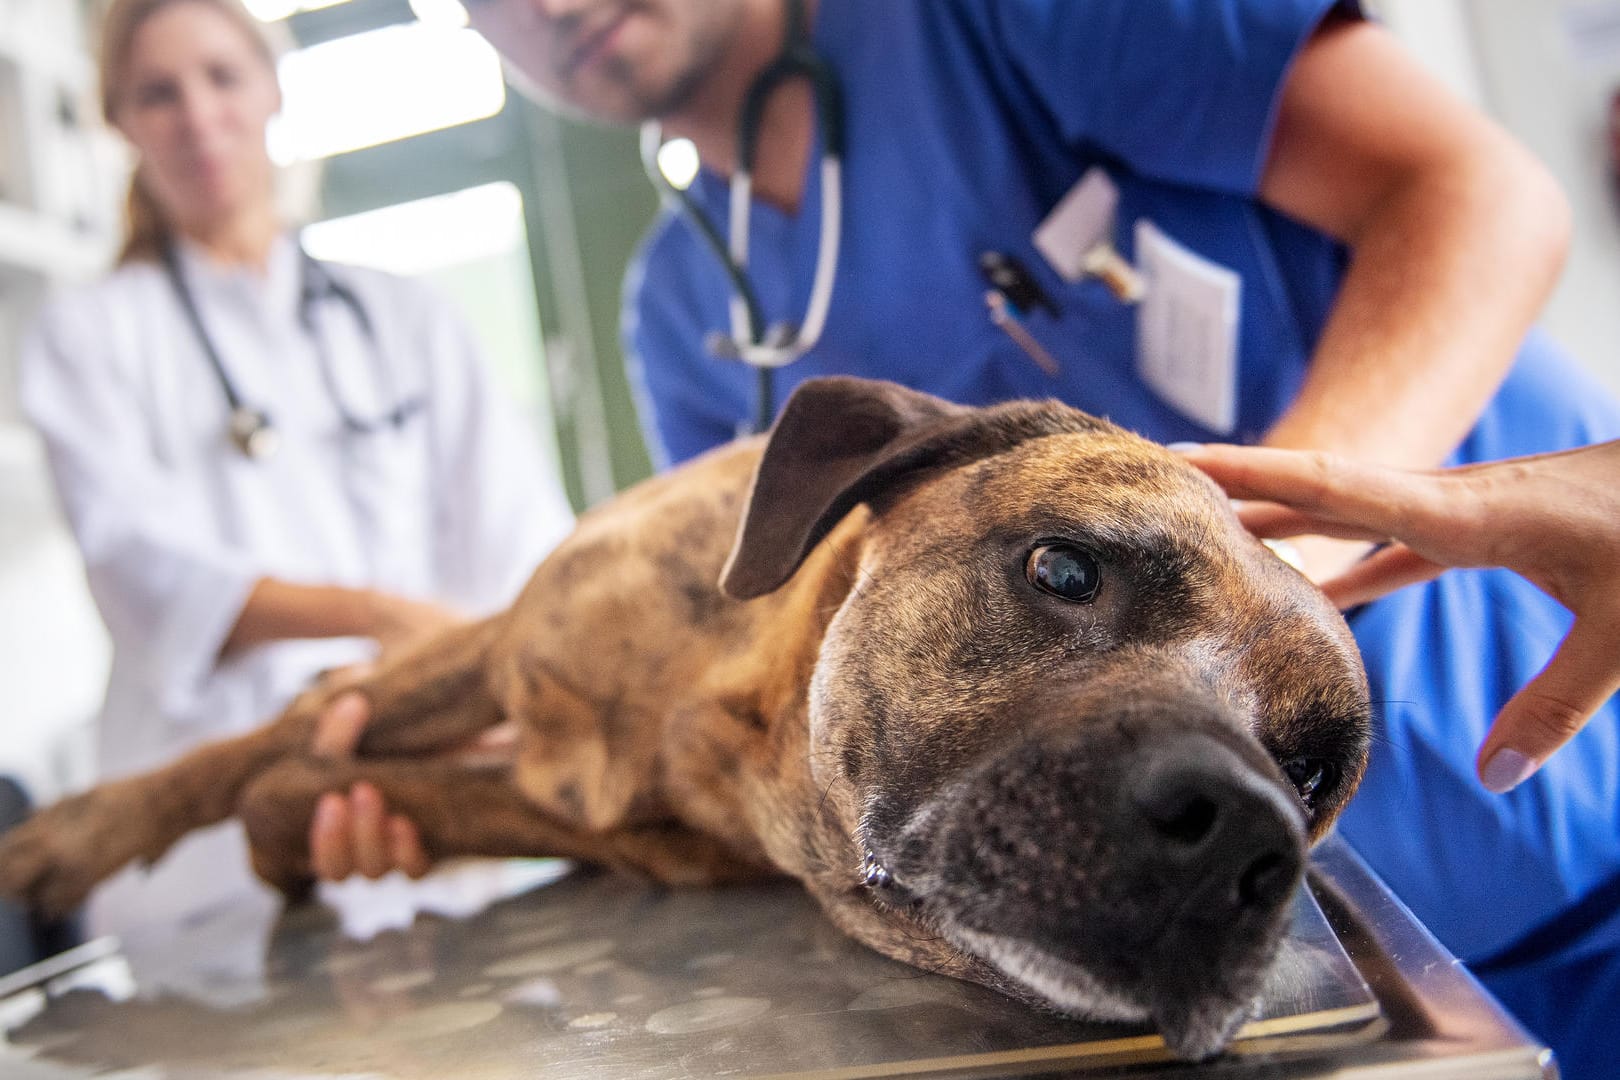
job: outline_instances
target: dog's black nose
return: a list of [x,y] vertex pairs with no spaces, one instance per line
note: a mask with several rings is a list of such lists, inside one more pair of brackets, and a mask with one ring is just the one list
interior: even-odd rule
[[1298,879],[1303,857],[1300,815],[1285,803],[1274,783],[1246,766],[1221,744],[1207,737],[1191,736],[1146,753],[1147,762],[1125,791],[1128,808],[1122,831],[1133,838],[1132,850],[1141,861],[1140,872],[1170,894],[1185,897],[1198,908],[1196,919],[1274,906],[1290,894]]
[[1134,982],[1196,987],[1269,956],[1302,873],[1306,856],[1304,812],[1259,744],[1249,746],[1238,732],[1189,730],[1189,724],[1151,717],[1107,727],[1098,724],[1065,739],[1033,741],[992,762],[949,794],[947,808],[928,815],[915,852],[901,852],[895,875],[931,880],[930,900],[973,929],[1028,942],[1038,951]]

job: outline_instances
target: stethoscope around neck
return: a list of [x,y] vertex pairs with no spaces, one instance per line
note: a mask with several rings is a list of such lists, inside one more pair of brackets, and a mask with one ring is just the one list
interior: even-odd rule
[[[834,285],[841,235],[844,138],[841,87],[834,71],[811,45],[802,0],[787,0],[785,41],[779,55],[750,84],[739,118],[736,172],[731,179],[728,223],[729,243],[688,192],[672,185],[656,163],[663,133],[656,120],[642,126],[640,144],[643,166],[665,203],[687,217],[720,263],[730,282],[729,333],[710,333],[705,343],[719,358],[740,360],[756,369],[758,380],[754,431],[765,431],[774,417],[774,371],[806,354],[822,335]],[[791,78],[805,78],[811,83],[821,140],[821,214],[815,273],[802,322],[779,322],[766,327],[761,301],[748,273],[753,177],[763,113],[770,97],[780,85]]]
[[[426,405],[422,396],[401,397],[395,392],[391,368],[382,355],[375,327],[363,303],[351,288],[338,281],[324,265],[299,247],[300,281],[298,312],[299,325],[314,344],[322,378],[346,435],[367,435],[389,428],[397,430]],[[161,253],[164,270],[196,339],[213,371],[229,408],[228,433],[233,444],[249,459],[263,460],[273,455],[281,443],[279,430],[267,411],[247,403],[237,388],[204,321],[186,277],[176,242],[170,240],[163,245]],[[330,353],[315,320],[315,304],[326,298],[336,299],[350,310],[369,346],[381,378],[396,404],[368,419],[349,410],[336,384]]]

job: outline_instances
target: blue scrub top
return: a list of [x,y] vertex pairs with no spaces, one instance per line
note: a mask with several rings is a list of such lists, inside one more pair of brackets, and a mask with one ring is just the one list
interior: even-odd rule
[[[812,352],[776,375],[778,403],[804,378],[838,372],[893,379],[967,404],[1052,395],[1160,441],[1256,441],[1298,390],[1345,268],[1343,247],[1255,202],[1281,85],[1299,48],[1335,4],[1318,0],[819,0],[813,38],[843,81],[846,102],[845,217],[838,277],[823,338]],[[1462,571],[1371,605],[1351,617],[1368,665],[1379,729],[1369,774],[1340,827],[1436,935],[1465,960],[1513,960],[1515,970],[1590,949],[1620,950],[1620,918],[1603,890],[1620,888],[1620,734],[1612,706],[1536,778],[1506,798],[1487,794],[1474,778],[1473,755],[1498,707],[1544,664],[1570,621],[1561,607],[1511,573]],[[1137,314],[1095,280],[1066,283],[1035,247],[1031,234],[1089,168],[1101,167],[1120,191],[1113,242],[1134,258],[1136,223],[1145,218],[1184,247],[1241,277],[1234,430],[1214,431],[1165,402],[1137,374]],[[625,331],[655,451],[676,462],[729,439],[754,413],[754,373],[704,350],[705,334],[728,327],[726,279],[690,225],[669,216],[656,224],[626,282]],[[1543,338],[1531,336],[1504,386],[1454,460],[1472,462],[1620,437],[1620,406]],[[750,270],[769,322],[802,318],[813,274],[819,229],[820,177],[812,157],[799,214],[754,205]],[[988,251],[1014,255],[1058,304],[1060,317],[1029,311],[1025,324],[1061,366],[1051,377],[988,319],[978,257]],[[723,229],[728,184],[705,172],[691,193]]]
[[[1090,166],[1102,166],[1121,190],[1115,243],[1128,258],[1135,251],[1134,222],[1146,217],[1179,243],[1243,275],[1237,437],[1251,441],[1265,431],[1295,393],[1345,260],[1339,245],[1259,206],[1253,199],[1273,117],[1274,94],[1300,44],[1330,5],[1326,0],[1253,3],[1147,0],[961,0],[870,3],[824,0],[817,12],[815,43],[842,77],[846,100],[845,219],[837,282],[821,344],[778,375],[778,405],[796,383],[815,375],[855,372],[894,379],[965,403],[1052,396],[1164,440],[1207,440],[1217,435],[1167,406],[1135,374],[1136,313],[1095,280],[1069,285],[1046,263],[1031,241],[1037,225]],[[669,218],[650,237],[629,283],[629,335],[656,423],[652,441],[677,462],[734,436],[738,422],[753,418],[755,380],[740,364],[714,359],[702,346],[704,333],[726,326],[726,282],[691,227]],[[798,215],[755,203],[749,268],[769,322],[802,318],[813,274],[819,229],[820,175],[812,159]],[[978,258],[986,250],[1014,255],[1057,302],[1063,318],[1031,312],[1027,326],[1062,366],[1059,378],[1049,377],[987,318]],[[728,184],[704,172],[691,193],[724,228]]]

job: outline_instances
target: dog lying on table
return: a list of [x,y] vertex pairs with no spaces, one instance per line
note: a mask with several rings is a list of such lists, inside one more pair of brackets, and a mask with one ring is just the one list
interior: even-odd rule
[[[1241,529],[1215,486],[1163,449],[1054,401],[967,409],[887,383],[829,377],[800,387],[769,437],[718,449],[587,514],[506,613],[450,631],[361,681],[373,714],[354,762],[309,756],[316,716],[337,688],[315,688],[260,730],[203,747],[158,772],[105,784],[40,813],[0,843],[0,892],[61,912],[130,859],[154,860],[187,831],[239,814],[251,835],[256,871],[292,894],[309,885],[308,824],[320,794],[366,780],[415,823],[432,855],[558,855],[602,863],[671,884],[704,885],[784,873],[800,880],[839,927],[878,952],[1078,1017],[1154,1021],[1175,1053],[1195,1059],[1219,1053],[1248,1015],[1281,939],[1310,841],[1322,836],[1352,793],[1366,761],[1369,715],[1365,681],[1348,628],[1316,589]],[[510,767],[476,769],[430,756],[505,720],[520,723],[520,747]]]

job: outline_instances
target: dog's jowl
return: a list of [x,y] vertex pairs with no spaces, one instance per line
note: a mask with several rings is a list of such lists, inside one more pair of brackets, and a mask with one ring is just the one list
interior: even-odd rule
[[[799,879],[840,927],[877,951],[1076,1016],[1155,1022],[1175,1052],[1194,1058],[1218,1053],[1247,1017],[1279,944],[1308,843],[1329,827],[1361,776],[1368,740],[1367,690],[1349,631],[1319,592],[1242,530],[1214,486],[1165,450],[1054,402],[965,409],[888,384],[839,378],[809,382],[791,398],[769,440],[738,443],[646,483],[587,515],[505,614],[451,631],[357,683],[375,713],[356,762],[309,757],[315,715],[344,685],[315,688],[259,732],[205,747],[158,773],[105,785],[45,811],[0,844],[0,891],[60,911],[129,859],[155,859],[184,832],[237,813],[247,822],[258,872],[292,893],[308,887],[307,825],[319,795],[365,778],[380,788],[390,808],[415,819],[431,854],[568,855],[673,883],[702,885],[782,873]],[[523,732],[510,766],[476,769],[424,756],[510,718]]]

